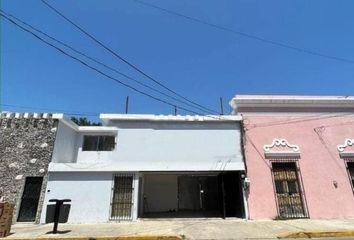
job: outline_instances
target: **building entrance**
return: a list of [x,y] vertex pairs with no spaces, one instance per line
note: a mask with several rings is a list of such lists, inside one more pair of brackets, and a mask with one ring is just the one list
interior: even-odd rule
[[226,172],[222,173],[218,172],[206,173],[179,173],[148,173],[144,174],[140,199],[140,217],[159,218],[173,217],[177,218],[200,217],[218,217],[222,218],[229,217],[244,217],[240,172]]

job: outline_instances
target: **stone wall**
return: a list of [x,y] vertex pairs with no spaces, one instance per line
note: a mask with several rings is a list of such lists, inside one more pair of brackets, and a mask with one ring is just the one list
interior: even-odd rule
[[37,212],[36,222],[39,222],[47,181],[48,165],[51,160],[54,144],[57,126],[57,120],[51,118],[51,114],[18,114],[2,113],[0,116],[0,195],[5,201],[9,201],[15,203],[13,222],[16,222],[21,202],[22,192],[24,188],[26,177],[43,177],[43,181],[40,199]]

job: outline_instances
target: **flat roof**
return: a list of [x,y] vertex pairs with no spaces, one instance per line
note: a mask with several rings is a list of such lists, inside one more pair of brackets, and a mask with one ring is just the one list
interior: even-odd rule
[[285,100],[289,101],[293,100],[297,101],[302,100],[317,100],[321,101],[326,100],[332,100],[336,101],[349,100],[354,101],[354,96],[320,96],[300,95],[236,95],[235,98],[238,99],[243,100],[247,99],[252,100]]
[[199,122],[226,122],[239,121],[243,118],[238,115],[175,115],[165,115],[143,114],[100,114],[100,118],[105,122],[110,121],[164,121],[179,122],[183,121],[188,122],[194,122],[192,121]]
[[354,111],[354,96],[314,96],[280,95],[236,95],[230,102],[231,107],[234,109],[234,112],[242,112],[255,111],[261,112],[266,109],[269,112],[276,112],[279,110],[293,112],[291,111],[306,112],[310,110],[316,112],[350,112]]

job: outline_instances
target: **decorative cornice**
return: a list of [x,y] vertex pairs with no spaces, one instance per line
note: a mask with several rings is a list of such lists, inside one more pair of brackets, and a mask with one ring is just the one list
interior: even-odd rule
[[270,112],[306,112],[325,112],[329,113],[338,112],[344,112],[349,113],[353,111],[354,107],[354,96],[310,96],[268,95],[237,95],[231,100],[230,104],[234,112],[242,113],[255,112],[263,113],[265,112],[269,113]]
[[353,146],[354,144],[354,139],[348,139],[350,138],[346,139],[345,138],[344,144],[340,145],[337,146],[337,150],[339,151],[339,154],[341,158],[353,158],[354,156],[354,152],[350,151],[345,151],[345,149],[349,146]]
[[353,146],[354,144],[354,139],[345,139],[345,141],[343,145],[338,145],[337,148],[339,152],[343,152],[344,151],[346,147],[351,146]]
[[[299,157],[300,155],[300,149],[298,145],[290,144],[289,143],[286,139],[280,138],[281,139],[275,138],[272,143],[268,145],[264,145],[263,147],[265,156],[268,157]],[[280,146],[286,147],[290,148],[290,151],[272,151],[273,146],[274,147],[278,147]]]
[[292,149],[294,153],[295,152],[299,152],[299,150],[300,150],[298,145],[295,145],[289,144],[287,140],[285,139],[274,139],[272,143],[273,144],[268,145],[264,145],[263,148],[265,152],[270,152],[273,147],[276,146],[286,146]]

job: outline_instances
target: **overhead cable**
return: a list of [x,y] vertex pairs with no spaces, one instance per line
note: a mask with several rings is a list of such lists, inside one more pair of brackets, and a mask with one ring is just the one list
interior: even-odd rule
[[106,45],[104,44],[94,36],[77,24],[71,20],[58,10],[54,7],[44,0],[41,0],[46,6],[52,10],[57,14],[68,22],[81,32],[87,36],[92,40],[123,62],[141,74],[161,87],[170,92],[190,103],[203,109],[218,114],[218,112],[202,105],[197,103],[178,93],[165,85],[160,81],[151,76],[123,57],[115,51],[114,51]]
[[158,6],[144,1],[138,0],[132,0],[142,5],[162,11],[166,13],[192,21],[209,27],[236,35],[251,39],[268,44],[275,46],[307,54],[328,59],[354,64],[354,60],[346,58],[339,57],[318,52],[318,51],[311,50],[280,42],[268,39],[255,35],[244,32],[239,31],[226,27],[219,25],[200,19],[183,14],[175,11]]
[[[58,47],[39,36],[35,33],[28,29],[20,25],[13,20],[7,16],[5,15],[3,10],[0,11],[0,16],[7,20],[8,21],[22,30],[30,34],[42,42],[51,47],[55,49],[64,55],[80,63],[86,67],[109,79],[134,91],[145,96],[155,100],[156,101],[163,103],[172,107],[176,107],[187,112],[192,113],[198,115],[205,115],[203,114],[195,111],[178,105],[174,104],[145,92],[134,87],[126,83],[125,83],[114,77],[105,73],[97,68],[91,65],[79,58]],[[208,117],[218,118],[219,120],[219,117],[211,116]]]
[[22,24],[43,35],[61,45],[88,59],[114,72],[144,87],[160,94],[175,101],[185,105],[199,110],[203,112],[205,112],[209,114],[215,114],[215,112],[208,111],[201,108],[193,105],[185,101],[179,99],[171,95],[167,94],[136,79],[126,74],[121,72],[114,68],[84,53],[83,52],[76,49],[70,45],[56,38],[51,36],[43,31],[24,21],[13,15],[0,10],[1,12],[9,17],[14,19]]

